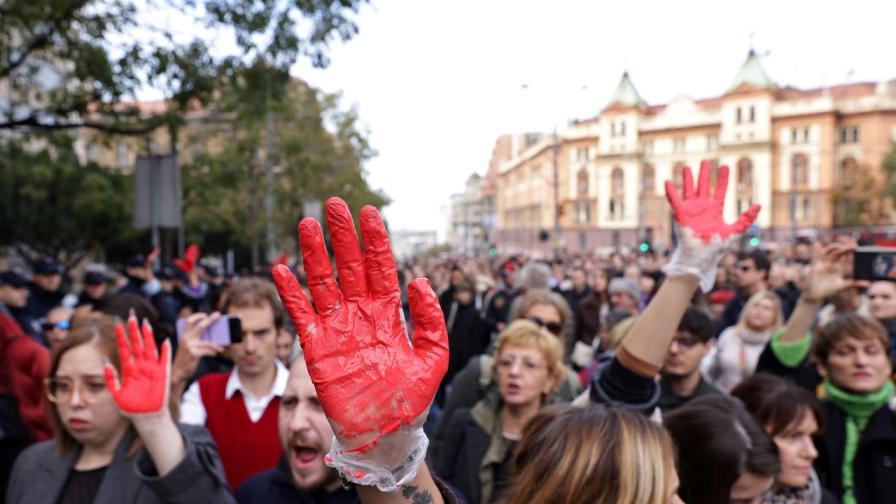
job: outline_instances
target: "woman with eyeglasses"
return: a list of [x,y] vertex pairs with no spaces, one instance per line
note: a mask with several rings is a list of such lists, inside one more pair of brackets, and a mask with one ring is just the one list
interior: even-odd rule
[[49,374],[45,384],[49,416],[55,432],[54,439],[31,446],[19,456],[13,469],[6,497],[8,504],[51,502],[64,504],[113,503],[202,503],[232,502],[214,442],[203,428],[177,426],[167,406],[170,383],[170,344],[166,341],[158,353],[151,327],[146,323],[139,330],[136,318],[130,317],[127,330],[107,318],[91,321],[73,330],[53,351]]
[[[437,427],[431,446],[431,460],[438,460],[440,451],[443,445],[446,427],[455,410],[462,408],[471,408],[491,390],[497,390],[494,372],[494,355],[487,353],[470,360],[464,368],[457,373],[451,383],[445,400],[442,417]],[[543,328],[549,333],[557,338],[565,352],[571,339],[572,315],[564,298],[559,294],[545,290],[531,290],[515,300],[513,309],[509,315],[511,320],[525,319]],[[568,403],[572,401],[580,391],[581,386],[578,376],[570,370],[566,370],[566,376],[561,381],[554,392],[547,397],[546,404]]]
[[562,347],[558,339],[534,322],[526,320],[515,320],[498,337],[494,369],[497,391],[490,392],[471,409],[463,408],[456,410],[448,421],[444,446],[436,463],[436,473],[461,491],[471,504],[495,502],[509,479],[509,466],[514,446],[520,438],[524,425],[539,412],[549,394],[555,390],[567,374],[562,358]]

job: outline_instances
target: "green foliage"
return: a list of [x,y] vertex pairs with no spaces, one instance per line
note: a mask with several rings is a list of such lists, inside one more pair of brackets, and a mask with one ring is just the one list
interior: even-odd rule
[[71,139],[62,133],[46,137],[41,149],[25,149],[20,144],[8,141],[0,143],[0,244],[9,245],[24,243],[45,253],[60,257],[63,250],[70,256],[79,252],[103,250],[117,258],[131,251],[142,235],[132,228],[133,191],[131,178],[107,170],[95,165],[80,166],[73,150]]
[[[284,72],[302,55],[321,67],[328,65],[327,46],[334,39],[347,40],[358,31],[351,17],[366,0],[299,0],[288,2],[273,0],[188,0],[179,4],[156,0],[8,0],[0,3],[0,80],[10,84],[5,96],[12,106],[0,106],[0,128],[31,132],[84,126],[120,134],[141,134],[167,123],[173,123],[192,103],[208,103],[221,76],[232,75],[260,63]],[[142,116],[136,108],[123,105],[144,88],[156,89],[173,104],[169,111]],[[184,33],[158,23],[167,15],[177,16],[182,23],[205,27]],[[220,49],[229,34],[235,39],[236,51],[222,55]],[[150,13],[164,13],[157,19]]]
[[260,252],[266,225],[264,202],[266,190],[266,167],[269,145],[271,162],[276,175],[272,193],[275,201],[272,216],[277,250],[294,250],[297,225],[304,203],[315,200],[323,202],[328,196],[337,195],[345,199],[356,216],[363,205],[384,206],[388,201],[386,197],[368,186],[362,166],[363,162],[375,155],[367,140],[367,133],[358,125],[356,111],[338,109],[338,96],[321,93],[270,68],[263,69],[253,68],[248,73],[234,76],[228,87],[222,89],[217,106],[222,114],[230,118],[228,140],[219,152],[203,154],[183,168],[184,215],[188,242],[196,242],[209,254],[235,248],[240,256],[251,255],[253,267],[263,263]]
[[892,201],[896,204],[896,143],[892,143],[891,152],[887,155],[882,163],[887,180],[887,194]]

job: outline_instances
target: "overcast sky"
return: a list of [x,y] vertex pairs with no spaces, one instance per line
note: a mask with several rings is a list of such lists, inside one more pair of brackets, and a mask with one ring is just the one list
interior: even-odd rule
[[370,184],[385,191],[394,201],[384,212],[393,229],[435,229],[439,224],[439,209],[473,172],[485,173],[496,136],[506,132],[549,129],[570,119],[595,116],[605,104],[626,68],[643,98],[652,104],[666,102],[680,94],[698,98],[719,95],[727,88],[752,45],[762,55],[765,69],[778,84],[807,88],[836,83],[896,78],[896,2],[887,0],[842,2],[774,1],[637,1],[615,2],[581,1],[399,1],[375,0],[357,16],[360,33],[349,42],[332,47],[330,68],[320,71],[301,61],[293,73],[327,92],[342,91],[345,106],[356,104],[379,156],[367,164]]

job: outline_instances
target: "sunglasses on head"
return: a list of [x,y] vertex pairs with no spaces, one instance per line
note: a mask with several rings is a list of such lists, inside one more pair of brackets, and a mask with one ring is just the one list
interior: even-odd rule
[[561,324],[552,321],[546,322],[539,318],[540,317],[532,316],[526,319],[544,328],[556,336],[559,336],[562,332],[563,328]]

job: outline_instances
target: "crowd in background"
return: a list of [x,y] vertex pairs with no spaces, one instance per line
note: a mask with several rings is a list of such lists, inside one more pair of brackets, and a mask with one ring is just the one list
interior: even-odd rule
[[[405,321],[412,325],[406,284],[411,278],[428,277],[444,314],[450,349],[449,364],[424,426],[431,441],[427,461],[445,494],[470,503],[540,501],[520,488],[538,478],[540,491],[554,483],[538,475],[538,459],[563,460],[551,450],[571,452],[600,447],[601,458],[632,457],[623,445],[615,455],[606,443],[637,444],[652,438],[682,478],[679,493],[688,502],[887,502],[896,492],[896,415],[892,408],[892,368],[896,358],[896,281],[881,279],[864,283],[851,281],[847,258],[821,253],[820,245],[801,240],[771,251],[755,248],[724,253],[711,290],[694,294],[680,318],[662,321],[674,332],[657,373],[622,346],[668,278],[662,273],[669,256],[653,252],[563,253],[551,261],[525,257],[433,257],[398,265]],[[105,496],[102,476],[61,479],[52,494],[23,489],[12,470],[17,455],[34,442],[58,437],[68,429],[61,406],[90,409],[102,396],[91,382],[65,387],[55,376],[73,344],[68,341],[109,317],[124,321],[132,313],[151,324],[157,343],[172,341],[171,409],[179,423],[205,427],[210,436],[183,435],[199,488],[224,488],[240,502],[261,502],[276,498],[312,499],[295,502],[351,502],[356,499],[318,459],[328,450],[331,433],[318,417],[297,414],[314,392],[291,325],[267,273],[237,278],[197,259],[153,268],[153,255],[134,255],[118,273],[103,265],[90,265],[75,279],[52,258],[37,258],[28,271],[9,269],[0,274],[1,482],[10,502],[31,502],[34,495],[54,495],[48,502],[90,502],[65,495]],[[223,314],[240,316],[244,338],[241,345],[220,346],[199,336]],[[591,431],[565,448],[530,434],[551,429],[579,435],[587,423]],[[644,468],[631,461],[617,463],[619,492],[640,477],[618,468]],[[161,497],[157,476],[141,474],[142,482]],[[292,269],[307,292],[307,275],[301,262]],[[592,403],[619,407],[596,411],[569,407]],[[100,417],[77,418],[105,434]],[[838,237],[828,246],[848,248],[852,238]],[[122,430],[112,448],[129,438]],[[92,442],[72,434],[81,446]]]

